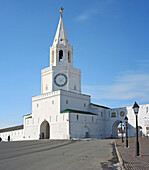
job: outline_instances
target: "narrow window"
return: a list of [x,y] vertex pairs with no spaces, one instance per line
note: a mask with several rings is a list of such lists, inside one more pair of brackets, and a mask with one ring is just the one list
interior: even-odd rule
[[59,52],[59,61],[62,62],[63,62],[63,51],[61,49]]
[[37,107],[39,107],[39,104],[37,104]]
[[103,113],[101,111],[101,117],[103,117]]
[[148,107],[146,107],[146,113],[148,113]]
[[52,65],[54,62],[54,51],[52,51]]
[[74,87],[74,90],[76,90],[76,84]]
[[56,114],[56,121],[57,123],[58,116]]
[[92,123],[94,120],[92,115],[92,117]]
[[54,104],[54,100],[52,100],[52,104]]
[[79,120],[79,116],[77,114],[77,120]]
[[116,113],[114,112],[112,112],[111,115],[111,117],[116,117]]
[[68,104],[68,100],[66,100],[66,104]]
[[84,107],[86,107],[86,103],[84,103]]
[[70,51],[68,51],[68,63],[71,63],[71,60]]

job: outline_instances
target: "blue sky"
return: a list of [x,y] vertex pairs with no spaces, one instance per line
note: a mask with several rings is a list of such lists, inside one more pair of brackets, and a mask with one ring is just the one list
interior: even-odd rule
[[145,104],[149,103],[149,18],[149,0],[94,0],[90,1],[82,0],[67,0],[63,1],[41,0],[6,0],[0,2],[0,78],[0,128],[13,125],[22,124],[23,118],[22,116],[32,112],[32,96],[40,95],[40,74],[41,70],[49,66],[49,48],[52,44],[56,31],[57,26],[59,19],[59,11],[61,6],[65,7],[63,17],[67,33],[71,44],[74,48],[74,66],[82,70],[82,92],[92,96],[92,102],[111,107],[132,106],[135,100],[140,104]]

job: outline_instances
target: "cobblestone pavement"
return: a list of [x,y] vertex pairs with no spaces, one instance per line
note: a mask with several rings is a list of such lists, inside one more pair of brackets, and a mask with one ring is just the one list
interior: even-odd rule
[[128,143],[129,147],[127,148],[125,148],[125,140],[123,144],[121,141],[121,139],[119,139],[115,141],[117,149],[119,153],[120,158],[121,156],[121,160],[120,162],[123,167],[122,169],[131,170],[149,170],[149,138],[145,137],[141,137],[139,138],[140,150],[140,156],[135,156],[135,138],[130,138],[128,139]]

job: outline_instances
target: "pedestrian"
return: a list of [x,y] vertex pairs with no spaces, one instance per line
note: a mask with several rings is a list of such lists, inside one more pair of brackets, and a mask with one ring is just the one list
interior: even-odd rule
[[8,143],[10,140],[10,134],[8,137]]

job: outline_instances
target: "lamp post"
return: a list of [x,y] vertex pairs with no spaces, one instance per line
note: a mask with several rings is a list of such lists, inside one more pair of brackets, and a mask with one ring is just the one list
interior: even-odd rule
[[125,120],[126,128],[126,148],[128,148],[128,125],[127,127],[128,123],[127,125],[128,121],[127,115],[124,120]]
[[136,156],[139,156],[139,146],[138,133],[138,115],[139,109],[139,105],[135,102],[134,106],[132,107],[134,110],[134,112],[136,116]]
[[122,144],[124,142],[123,137],[123,132],[122,125],[122,121],[120,121],[121,127],[121,132],[122,140]]

